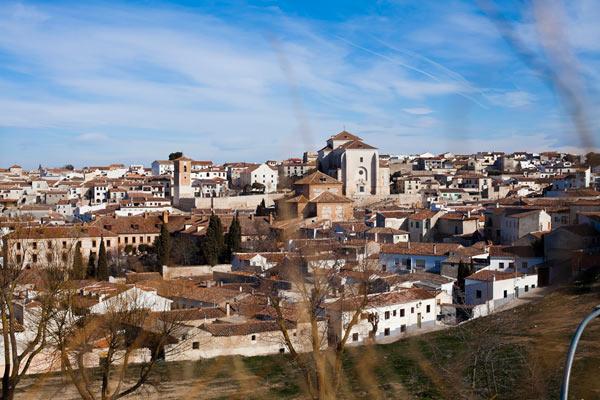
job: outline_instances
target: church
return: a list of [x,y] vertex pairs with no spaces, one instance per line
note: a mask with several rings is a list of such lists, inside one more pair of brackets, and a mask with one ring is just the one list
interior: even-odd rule
[[318,151],[317,166],[319,170],[341,182],[344,195],[350,197],[369,195],[389,195],[390,191],[389,186],[389,166],[379,159],[378,149],[366,143],[359,137],[344,130],[328,139],[326,146]]

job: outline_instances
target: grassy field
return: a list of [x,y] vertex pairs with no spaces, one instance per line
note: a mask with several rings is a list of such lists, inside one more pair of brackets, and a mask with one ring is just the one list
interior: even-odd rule
[[[348,349],[345,365],[345,377],[339,398],[351,399],[540,399],[557,398],[565,355],[571,336],[580,320],[596,305],[600,303],[600,291],[596,288],[577,289],[571,287],[554,290],[543,298],[515,308],[467,323],[455,328],[414,337],[390,344]],[[248,357],[227,357],[197,362],[162,365],[158,368],[154,386],[134,397],[166,400],[183,398],[222,399],[293,399],[306,397],[301,376],[292,369],[285,356]],[[600,393],[600,320],[589,325],[580,345],[572,379],[573,399],[599,399]],[[18,397],[33,399],[59,397],[63,400],[78,398],[72,387],[57,375],[28,378],[25,389]]]

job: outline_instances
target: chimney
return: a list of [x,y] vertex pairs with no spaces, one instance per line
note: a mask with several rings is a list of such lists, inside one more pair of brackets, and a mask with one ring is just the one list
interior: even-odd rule
[[228,318],[231,314],[230,304],[228,303],[226,303],[226,315]]
[[471,216],[471,210],[468,210],[467,213],[467,218],[470,218]]
[[412,248],[411,247],[410,240],[406,243],[408,243],[408,249]]
[[437,254],[437,246],[434,242],[433,247],[433,253],[434,255]]
[[268,218],[269,224],[272,224],[273,222],[273,214],[271,213],[269,213]]
[[238,291],[243,292],[243,288],[240,284],[239,289],[240,290]]
[[168,211],[164,210],[162,214],[162,220],[163,224],[168,224],[169,215]]
[[255,218],[255,214],[253,213],[251,214],[250,215],[250,220],[252,220],[252,222]]

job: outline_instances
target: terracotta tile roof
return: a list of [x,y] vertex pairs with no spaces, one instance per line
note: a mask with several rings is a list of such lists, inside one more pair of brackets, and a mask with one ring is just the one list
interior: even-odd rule
[[434,217],[438,212],[439,211],[425,210],[420,210],[409,216],[408,217],[409,219],[416,220],[421,220],[430,219]]
[[552,234],[560,230],[565,230],[574,234],[578,236],[585,237],[591,237],[600,235],[600,233],[595,230],[591,225],[585,224],[578,224],[576,225],[569,225],[563,226],[558,228],[550,234]]
[[138,234],[142,233],[151,234],[156,234],[160,232],[162,221],[161,217],[152,215],[154,216],[127,216],[125,217],[109,216],[100,217],[91,224],[94,226],[101,227],[117,234]]
[[178,309],[157,313],[159,318],[165,320],[174,320],[182,322],[187,321],[195,321],[207,319],[215,319],[222,318],[226,316],[226,312],[223,308],[215,307],[203,307],[205,308]]
[[[410,303],[415,301],[435,298],[437,292],[420,288],[408,288],[379,294],[369,295],[367,300],[366,309],[377,307],[389,306],[390,305]],[[354,311],[357,307],[361,305],[364,299],[361,296],[345,300],[341,305],[342,311]],[[327,309],[336,310],[340,310],[340,300],[325,305]]]
[[342,183],[341,182],[319,171],[314,171],[314,172],[300,179],[293,184],[296,185],[319,184],[339,184],[341,187]]
[[340,148],[347,150],[358,149],[376,149],[376,147],[374,147],[359,140],[352,140],[354,141],[347,142],[340,146]]
[[[270,332],[279,332],[279,327],[276,321],[269,321],[251,320],[246,322],[240,323],[216,322],[209,324],[203,324],[200,328],[210,333],[214,336],[244,336],[257,333]],[[288,323],[289,329],[295,325]]]
[[310,201],[312,203],[352,203],[354,202],[346,197],[329,192],[330,191],[325,191],[315,198]]
[[463,247],[459,244],[451,243],[440,243],[410,242],[408,243],[387,244],[381,245],[381,253],[388,254],[417,255],[436,255],[440,256],[447,255],[451,252],[454,252]]
[[503,280],[512,279],[516,277],[520,277],[525,276],[521,273],[509,272],[504,271],[488,270],[481,270],[465,278],[471,280],[484,281]]
[[440,217],[440,219],[449,220],[477,220],[479,216],[473,216],[469,217],[466,215],[461,213],[457,213],[451,212],[453,213],[447,213],[444,215]]
[[284,199],[285,202],[290,203],[306,203],[309,201],[303,194],[300,195],[286,199]]
[[12,239],[51,239],[66,238],[73,239],[85,237],[115,237],[114,233],[98,227],[87,225],[76,225],[74,226],[50,226],[30,227],[20,228],[7,235],[7,238]]
[[393,210],[389,211],[378,211],[377,214],[379,214],[386,218],[406,218],[414,214],[414,212],[413,211],[403,210]]
[[437,274],[426,272],[412,272],[414,273],[397,274],[393,274],[389,276],[380,278],[382,279],[400,283],[401,282],[431,282],[437,284],[445,284],[450,283],[455,281],[454,279],[442,276]]
[[408,232],[403,230],[396,229],[387,227],[372,227],[365,232],[373,234],[375,233],[380,234],[392,234],[396,235],[403,234],[408,234]]
[[335,135],[331,136],[331,139],[336,140],[356,140],[360,141],[363,140],[359,137],[345,130],[342,131]]

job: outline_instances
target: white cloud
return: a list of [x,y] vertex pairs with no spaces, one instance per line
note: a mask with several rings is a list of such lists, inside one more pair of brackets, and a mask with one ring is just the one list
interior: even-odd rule
[[79,142],[93,142],[104,141],[108,139],[108,136],[104,134],[100,133],[93,133],[89,132],[91,133],[82,133],[75,137],[75,140]]
[[432,113],[434,111],[429,108],[425,107],[414,107],[412,108],[403,108],[402,110],[407,113],[409,114],[418,115],[427,115]]

